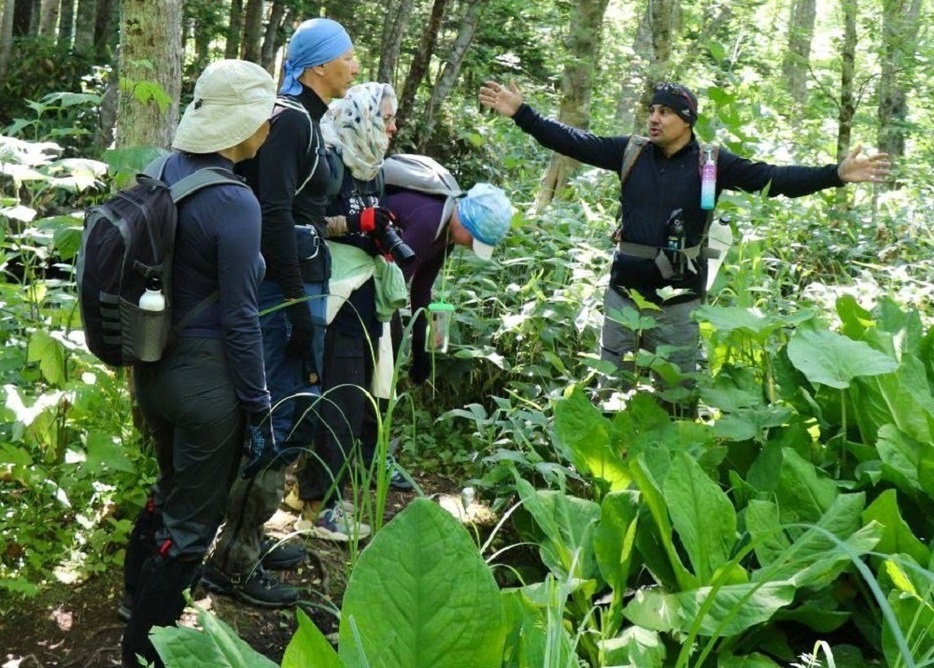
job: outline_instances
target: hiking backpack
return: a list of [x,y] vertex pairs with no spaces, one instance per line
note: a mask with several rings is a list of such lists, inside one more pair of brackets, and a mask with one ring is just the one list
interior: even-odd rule
[[460,187],[450,171],[433,159],[427,156],[412,154],[396,154],[385,158],[382,169],[386,190],[389,194],[395,190],[411,190],[445,198],[445,203],[435,236],[436,240],[442,232],[456,205],[456,200],[466,194]]
[[[229,171],[221,168],[203,168],[170,185],[161,180],[168,155],[151,162],[136,178],[136,184],[118,192],[106,202],[90,208],[86,212],[76,271],[80,311],[88,349],[105,363],[120,366],[159,360],[179,331],[218,298],[217,290],[194,307],[176,327],[172,328],[172,268],[179,201],[203,188],[219,184],[231,184],[248,187]],[[158,285],[165,297],[165,309],[155,311],[140,309],[139,302],[146,289]]]
[[[657,247],[627,242],[622,239],[622,220],[611,237],[618,249],[628,255],[655,260],[664,278],[669,278],[673,272],[672,267],[663,249]],[[633,134],[625,147],[620,170],[621,190],[623,190],[635,164],[642,151],[650,142],[649,138]],[[713,210],[710,209],[699,244],[681,251],[689,261],[693,261],[698,258],[713,260],[718,258],[721,252],[708,247],[708,235],[713,218]],[[711,156],[716,164],[719,153],[719,144],[700,144],[698,168],[699,174],[704,162],[706,149],[710,148]]]

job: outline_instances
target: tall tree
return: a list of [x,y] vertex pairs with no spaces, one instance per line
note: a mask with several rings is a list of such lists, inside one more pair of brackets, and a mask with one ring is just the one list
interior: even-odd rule
[[417,92],[429,68],[430,61],[435,48],[448,0],[434,0],[432,6],[428,24],[423,32],[416,52],[412,59],[399,101],[397,113],[397,122],[400,127],[404,127],[411,114]]
[[88,53],[93,49],[94,39],[94,31],[97,9],[97,4],[96,0],[78,0],[76,12],[74,47],[77,52]]
[[655,83],[668,77],[671,70],[671,47],[673,42],[680,13],[680,0],[649,0],[637,28],[633,44],[633,56],[629,70],[623,80],[617,110],[617,116],[621,127],[631,127],[633,132],[644,131],[647,107],[652,94],[652,88]]
[[15,4],[13,14],[13,36],[29,36],[33,34],[33,27],[35,24],[34,17],[38,16],[39,0],[14,0]]
[[76,5],[76,0],[61,0],[58,33],[58,42],[61,47],[66,49],[71,48],[74,35],[74,28]]
[[281,0],[273,0],[262,44],[259,63],[275,77],[274,71],[277,52],[284,42],[284,35],[283,26],[293,17],[293,10],[287,10],[285,3]]
[[414,0],[400,0],[395,4],[387,2],[380,49],[380,57],[375,80],[396,85],[395,76],[406,26],[407,26],[414,7]]
[[240,50],[241,32],[243,8],[242,0],[231,0],[228,14],[229,18],[229,26],[226,39],[225,52],[225,58],[237,58]]
[[[598,65],[604,17],[609,0],[581,0],[572,8],[569,30],[566,43],[569,62],[565,65],[562,80],[562,93],[559,110],[559,120],[570,125],[584,129],[589,128],[590,116],[590,106],[595,75]],[[577,162],[568,157],[553,153],[541,181],[534,207],[539,210],[551,202],[555,194],[566,185],[568,178],[578,166]]]
[[816,0],[793,0],[790,9],[789,28],[787,48],[783,60],[782,71],[786,86],[795,104],[799,106],[805,104],[807,91],[807,77],[809,69],[810,55],[816,17]]
[[855,65],[857,42],[857,0],[843,0],[842,4],[844,28],[844,36],[841,46],[841,82],[838,133],[836,155],[837,162],[842,161],[848,153],[851,141],[856,104],[856,97],[854,86]]
[[243,41],[241,47],[241,58],[259,64],[260,60],[263,30],[264,6],[263,0],[247,0],[244,17]]
[[908,112],[906,85],[911,72],[918,39],[921,0],[882,0],[883,16],[878,103],[878,149],[896,158],[904,155],[905,145],[905,123]]
[[5,81],[10,62],[12,47],[13,28],[15,8],[15,0],[4,0],[0,9],[2,13],[2,18],[0,18],[0,88]]
[[54,38],[57,36],[57,31],[60,9],[60,0],[42,0],[40,7],[39,35],[43,37]]
[[182,17],[182,0],[121,0],[121,37],[119,67],[121,81],[117,119],[116,142],[119,147],[148,146],[167,148],[170,144],[179,116],[179,99],[181,91]]
[[476,34],[480,19],[485,8],[489,5],[489,0],[470,0],[462,3],[466,5],[466,10],[460,25],[458,33],[437,84],[433,89],[427,108],[425,125],[421,134],[422,138],[418,143],[421,151],[424,151],[430,139],[437,121],[437,113],[443,103],[456,84],[465,55]]
[[119,28],[115,32],[114,28],[115,24],[119,26],[119,22],[115,20],[115,14],[118,14],[117,0],[98,0],[96,8],[97,12],[94,27],[94,52],[99,57],[103,57],[109,50],[115,33],[119,33]]

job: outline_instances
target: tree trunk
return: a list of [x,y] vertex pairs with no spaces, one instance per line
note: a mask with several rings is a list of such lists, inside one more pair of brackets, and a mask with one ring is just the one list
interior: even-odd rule
[[[182,0],[121,0],[121,43],[119,67],[122,81],[118,107],[116,142],[118,147],[147,146],[169,148],[179,116],[178,103],[181,91],[181,66]],[[155,88],[161,88],[159,100],[149,93]]]
[[807,78],[809,67],[809,59],[816,17],[816,0],[793,0],[790,11],[788,42],[782,65],[782,72],[785,84],[795,104],[800,107],[806,102],[807,92]]
[[286,8],[283,0],[275,0],[272,5],[268,22],[261,47],[260,64],[275,77],[275,67],[276,55],[283,42],[283,21],[286,16]]
[[241,58],[250,62],[259,63],[260,59],[263,30],[264,6],[263,0],[247,0],[244,19],[243,41],[241,47]]
[[[562,94],[559,113],[559,120],[569,125],[583,129],[589,128],[591,95],[600,52],[604,16],[609,0],[580,0],[572,11],[570,19],[570,29],[567,41],[567,51],[569,62],[565,65],[562,82]],[[554,153],[543,176],[534,206],[535,210],[540,210],[549,204],[559,190],[565,186],[569,177],[578,166],[577,162],[567,157]]]
[[633,45],[633,58],[629,75],[622,83],[616,117],[620,120],[620,127],[630,127],[632,133],[644,133],[647,117],[647,109],[651,99],[655,83],[668,77],[671,69],[671,47],[680,14],[679,0],[649,0],[636,32]]
[[14,0],[15,4],[13,15],[13,37],[20,37],[31,36],[33,33],[33,24],[34,9],[38,4],[38,0]]
[[842,5],[844,24],[844,37],[841,47],[841,83],[839,117],[838,134],[836,154],[837,162],[843,161],[850,148],[853,127],[852,125],[856,107],[854,87],[855,61],[857,42],[857,0],[843,0]]
[[450,54],[437,85],[433,89],[428,105],[426,121],[421,140],[419,144],[420,152],[424,151],[430,139],[437,121],[436,113],[456,84],[465,55],[476,34],[480,19],[484,10],[489,5],[489,0],[471,0],[468,5]]
[[375,81],[390,83],[395,87],[396,83],[395,75],[406,26],[413,10],[414,0],[400,0],[397,7],[393,10],[387,3],[386,16],[381,42],[380,57]]
[[76,0],[61,0],[61,4],[58,35],[58,44],[64,49],[71,49],[74,35],[75,11]]
[[4,0],[2,4],[2,22],[0,22],[0,89],[6,79],[6,75],[8,71],[11,57],[13,30],[15,7],[15,0]]
[[417,50],[414,56],[400,96],[397,114],[397,124],[400,128],[405,126],[413,108],[417,92],[428,70],[430,62],[437,40],[445,10],[447,0],[434,0],[428,24],[423,33]]
[[[878,150],[889,153],[894,162],[904,155],[906,134],[905,127],[908,111],[905,87],[911,73],[918,37],[921,0],[884,0],[883,5],[883,16],[881,58],[878,98]],[[895,186],[894,176],[890,186]]]
[[[97,0],[97,11],[94,29],[94,52],[99,58],[103,58],[109,51],[115,34],[114,26],[115,11],[118,11],[116,0]],[[119,33],[119,27],[116,32]]]
[[76,52],[83,53],[89,53],[92,51],[94,42],[94,29],[96,18],[97,8],[97,4],[96,0],[78,0],[76,12],[75,33],[74,47]]
[[229,15],[229,25],[226,42],[225,53],[225,58],[237,58],[240,50],[241,30],[243,15],[243,7],[242,0],[231,0]]
[[40,8],[39,33],[39,37],[56,38],[60,9],[60,0],[42,0]]

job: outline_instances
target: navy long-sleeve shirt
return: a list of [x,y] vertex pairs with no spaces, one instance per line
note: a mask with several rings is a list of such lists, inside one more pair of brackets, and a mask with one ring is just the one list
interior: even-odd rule
[[[182,200],[179,206],[172,283],[173,320],[176,325],[197,305],[214,292],[219,291],[218,299],[189,322],[179,336],[223,339],[238,398],[245,409],[255,411],[270,408],[270,398],[266,386],[257,303],[257,287],[264,275],[264,263],[260,253],[260,206],[249,188],[224,184],[205,188]],[[196,155],[176,153],[165,164],[164,179],[171,184],[203,167],[217,167],[232,171],[233,163],[218,154]]]
[[[670,157],[651,143],[643,149],[620,193],[623,241],[661,248],[665,243],[667,222],[675,209],[682,209],[686,231],[686,247],[700,243],[709,213],[700,207],[699,144],[693,136],[688,144]],[[835,164],[818,167],[794,166],[778,166],[743,158],[721,147],[717,161],[717,197],[724,190],[755,192],[768,188],[769,196],[782,195],[793,197],[808,195],[823,189],[842,186]],[[630,136],[599,136],[542,116],[524,103],[513,117],[516,124],[545,147],[586,164],[620,173],[623,157]],[[704,262],[697,274],[686,272],[683,280],[665,280],[653,260],[617,254],[613,269],[613,280],[616,285],[637,290],[647,298],[656,299],[656,289],[666,286],[687,289],[701,295],[706,279]]]

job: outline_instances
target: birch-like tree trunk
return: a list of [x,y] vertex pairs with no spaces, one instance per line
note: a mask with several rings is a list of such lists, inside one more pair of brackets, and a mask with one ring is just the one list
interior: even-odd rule
[[418,89],[428,71],[431,58],[434,51],[446,7],[447,0],[434,0],[428,24],[422,34],[420,42],[409,69],[399,101],[397,113],[397,124],[403,128],[411,114]]
[[88,53],[92,50],[94,42],[94,29],[96,18],[97,8],[97,4],[96,0],[78,0],[76,11],[74,45],[75,51],[82,53]]
[[844,159],[850,148],[856,104],[856,96],[854,88],[855,62],[857,43],[857,0],[843,0],[842,5],[844,28],[844,36],[841,46],[841,82],[838,133],[836,155],[837,163]]
[[121,0],[121,42],[119,66],[121,82],[117,116],[116,143],[118,147],[147,146],[169,148],[178,121],[179,98],[181,93],[182,17],[182,0]]
[[380,57],[376,75],[376,81],[390,83],[395,87],[397,83],[395,77],[404,34],[414,7],[414,0],[400,0],[394,8],[390,3],[387,3],[383,32],[381,40]]
[[437,121],[436,115],[441,106],[456,84],[464,58],[476,34],[480,19],[484,10],[489,5],[489,0],[471,0],[467,5],[458,33],[437,85],[433,89],[427,108],[426,120],[421,140],[418,144],[423,153],[430,139]]
[[880,58],[881,71],[879,79],[878,102],[878,150],[889,153],[894,160],[904,155],[906,134],[905,123],[908,113],[906,86],[912,75],[916,48],[918,40],[921,0],[883,0],[882,44]]
[[248,61],[258,63],[260,62],[263,28],[264,0],[247,0],[244,15],[244,21],[243,40],[241,46],[241,58]]
[[[604,16],[609,0],[580,0],[571,11],[567,48],[569,62],[565,65],[562,82],[562,93],[558,119],[564,123],[583,129],[589,128],[590,119],[590,105],[595,75],[598,67]],[[553,153],[541,181],[534,205],[535,210],[540,210],[551,202],[557,192],[566,185],[568,179],[580,163],[565,156]]]
[[39,32],[39,37],[56,38],[60,11],[60,0],[42,0],[40,7]]
[[15,0],[4,0],[2,4],[2,18],[0,18],[0,87],[5,82],[10,63],[12,46],[13,29],[15,8]]
[[811,46],[816,18],[816,0],[793,0],[790,10],[788,40],[782,66],[782,72],[786,87],[796,105],[801,106],[806,102],[807,92],[807,79],[809,68]]

